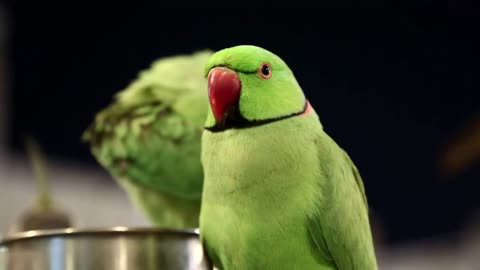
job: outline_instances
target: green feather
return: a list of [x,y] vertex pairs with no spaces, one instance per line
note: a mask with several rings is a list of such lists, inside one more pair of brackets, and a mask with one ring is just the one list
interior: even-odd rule
[[83,134],[83,140],[89,143],[92,153],[97,160],[126,191],[131,199],[149,218],[156,226],[177,228],[198,227],[198,219],[203,181],[203,172],[200,161],[200,147],[202,127],[208,111],[207,82],[203,75],[203,68],[207,60],[213,54],[209,49],[188,55],[179,55],[158,59],[146,70],[141,71],[136,79],[125,89],[117,93],[113,102],[97,114],[93,122]]
[[320,139],[316,141],[320,153],[319,158],[322,172],[328,180],[319,184],[319,198],[316,208],[309,214],[308,225],[313,241],[322,255],[334,262],[338,269],[376,269],[374,252],[368,216],[368,207],[363,182],[357,169],[346,152],[339,147],[326,133],[322,133]]

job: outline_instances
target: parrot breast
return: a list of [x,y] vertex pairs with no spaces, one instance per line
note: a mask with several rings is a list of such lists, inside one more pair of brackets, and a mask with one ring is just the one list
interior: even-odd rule
[[[202,159],[205,174],[200,226],[202,240],[206,243],[207,253],[212,255],[223,269],[333,269],[327,261],[320,261],[312,255],[305,218],[308,214],[305,209],[314,209],[317,197],[315,185],[319,176],[319,165],[309,161],[317,160],[317,151],[314,145],[315,135],[320,128],[316,114],[308,114],[249,129],[229,130],[217,133],[205,131],[203,136]],[[312,127],[309,132],[297,132],[301,127]]]

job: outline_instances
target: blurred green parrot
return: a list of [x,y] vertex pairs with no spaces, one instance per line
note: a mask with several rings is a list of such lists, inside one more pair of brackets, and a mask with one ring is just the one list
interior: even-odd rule
[[94,120],[82,135],[83,140],[89,144],[91,152],[96,159],[123,188],[134,205],[144,213],[155,227],[178,229],[197,228],[200,208],[203,180],[203,173],[200,160],[201,136],[208,108],[207,83],[203,73],[204,65],[213,52],[206,49],[189,54],[176,55],[158,59],[147,69],[139,73],[138,77],[123,90],[116,94],[113,102],[107,107],[97,113]]

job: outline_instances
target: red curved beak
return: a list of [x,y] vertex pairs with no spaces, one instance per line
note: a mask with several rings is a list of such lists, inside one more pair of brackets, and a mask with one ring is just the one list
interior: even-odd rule
[[241,82],[235,71],[232,70],[226,67],[216,67],[211,69],[208,75],[208,92],[210,104],[213,114],[217,123],[223,123],[230,110],[238,105],[241,89]]

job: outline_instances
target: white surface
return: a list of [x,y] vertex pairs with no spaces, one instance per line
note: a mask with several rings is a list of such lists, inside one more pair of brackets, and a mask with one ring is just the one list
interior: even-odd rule
[[[125,193],[99,168],[87,168],[72,164],[49,161],[49,173],[52,181],[51,185],[56,205],[61,209],[69,213],[77,227],[91,227],[128,226],[145,226],[149,224],[142,214],[131,205]],[[0,233],[5,234],[21,213],[30,207],[35,197],[35,184],[31,171],[30,164],[23,158],[8,159],[0,157]]]
[[479,261],[468,255],[468,253],[476,253],[480,256],[480,249],[471,249],[467,252],[470,247],[462,243],[456,243],[445,241],[439,241],[433,240],[431,241],[413,243],[403,247],[399,247],[390,250],[380,258],[380,269],[395,270],[476,270],[480,269]]

